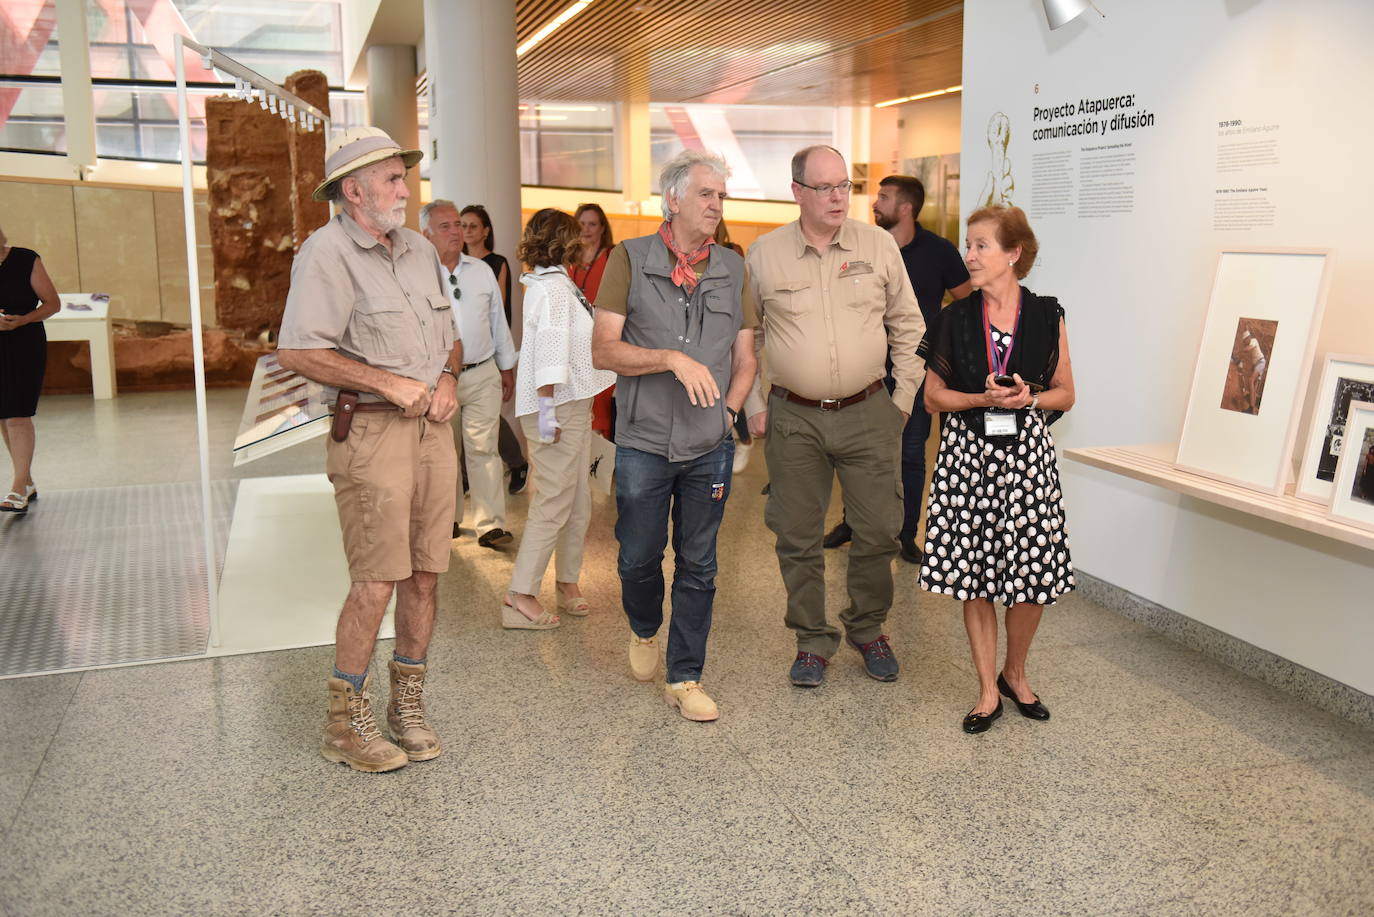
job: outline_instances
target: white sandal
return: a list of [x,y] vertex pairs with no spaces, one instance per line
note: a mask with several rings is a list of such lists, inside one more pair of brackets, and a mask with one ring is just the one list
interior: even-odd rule
[[21,514],[26,514],[28,510],[29,497],[24,494],[16,492],[10,492],[3,501],[0,501],[0,512]]

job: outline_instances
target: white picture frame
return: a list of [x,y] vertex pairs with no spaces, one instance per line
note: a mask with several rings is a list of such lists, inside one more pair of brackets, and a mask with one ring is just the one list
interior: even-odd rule
[[1175,463],[1180,470],[1281,496],[1292,473],[1291,461],[1303,399],[1330,280],[1330,252],[1316,249],[1240,249],[1223,251],[1219,255]]
[[1333,491],[1333,480],[1338,466],[1344,426],[1350,403],[1354,401],[1374,402],[1374,355],[1330,354],[1325,358],[1323,370],[1317,389],[1311,426],[1303,452],[1295,495],[1303,499],[1329,506]]
[[1374,402],[1353,401],[1350,405],[1345,426],[1345,441],[1333,483],[1333,490],[1328,512],[1330,518],[1365,529],[1374,530]]

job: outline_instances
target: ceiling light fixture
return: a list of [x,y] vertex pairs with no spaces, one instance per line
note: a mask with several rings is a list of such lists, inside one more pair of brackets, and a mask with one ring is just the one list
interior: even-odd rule
[[878,103],[873,107],[878,108],[882,108],[914,101],[918,101],[943,95],[962,92],[962,85],[956,85],[939,90],[893,99]]
[[556,30],[591,4],[592,0],[575,0],[552,20],[541,28],[532,36],[516,48],[517,59],[527,53]]
[[1098,12],[1100,16],[1104,16],[1093,4],[1090,0],[1042,0],[1050,30],[1057,30],[1091,8]]

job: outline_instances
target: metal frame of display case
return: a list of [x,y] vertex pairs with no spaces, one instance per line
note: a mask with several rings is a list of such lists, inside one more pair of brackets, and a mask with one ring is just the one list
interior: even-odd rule
[[205,331],[201,306],[194,204],[193,171],[185,64],[186,49],[202,57],[205,67],[230,74],[235,79],[236,95],[246,103],[257,103],[303,129],[328,131],[331,123],[329,116],[272,81],[220,52],[177,34],[175,38],[175,69],[177,108],[183,180],[183,203],[187,254],[188,288],[191,320],[202,504],[202,515],[209,622],[209,645],[216,648],[221,642],[209,465],[209,442],[203,335]]

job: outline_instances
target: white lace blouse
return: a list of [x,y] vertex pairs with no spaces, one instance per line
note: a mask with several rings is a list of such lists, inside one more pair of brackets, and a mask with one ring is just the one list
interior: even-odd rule
[[514,414],[519,416],[538,412],[538,387],[553,384],[555,405],[592,397],[616,382],[615,372],[593,369],[591,349],[593,318],[563,267],[541,267],[521,275],[520,281],[526,288],[523,304],[523,338],[517,373]]

